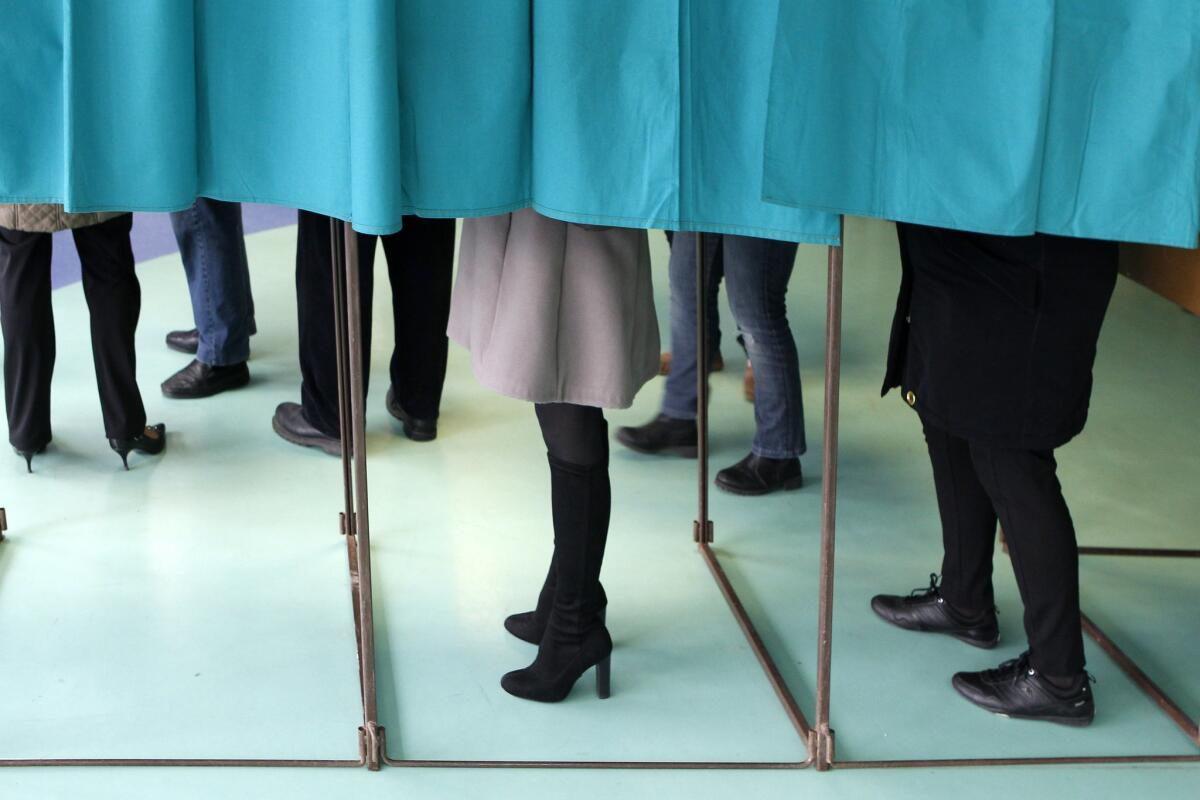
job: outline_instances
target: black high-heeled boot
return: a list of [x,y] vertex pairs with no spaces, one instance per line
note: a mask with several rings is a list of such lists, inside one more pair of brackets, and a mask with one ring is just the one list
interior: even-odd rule
[[[504,622],[505,629],[515,637],[530,644],[539,644],[543,638],[550,616],[556,584],[556,556],[553,556],[549,569],[534,610],[519,613],[508,616]],[[602,585],[598,583],[598,597],[596,601],[602,615],[607,604],[607,599]]]
[[609,696],[612,641],[603,621],[603,609],[599,605],[599,577],[606,542],[611,504],[607,452],[601,462],[589,468],[550,458],[553,515],[555,535],[555,587],[545,632],[539,644],[537,657],[529,667],[506,674],[500,682],[504,690],[517,697],[544,702],[558,702],[565,698],[582,675],[595,666],[597,673],[597,693],[602,699]]
[[[160,423],[153,426],[147,426],[141,434],[135,437],[123,439],[110,438],[109,442],[111,449],[121,457],[125,470],[129,471],[128,456],[130,452],[136,451],[145,455],[158,455],[164,452],[166,448],[165,424]],[[151,432],[158,434],[152,436]]]

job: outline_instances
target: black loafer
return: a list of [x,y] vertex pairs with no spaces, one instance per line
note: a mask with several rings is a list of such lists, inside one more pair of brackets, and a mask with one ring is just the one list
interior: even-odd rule
[[226,366],[212,366],[194,359],[191,363],[166,380],[161,386],[164,396],[174,399],[196,399],[209,397],[230,390],[246,386],[251,379],[246,363]]
[[198,352],[199,342],[199,334],[197,329],[173,331],[167,334],[166,339],[167,348],[180,352],[194,355]]
[[802,487],[803,479],[799,458],[783,459],[764,458],[752,453],[736,464],[718,472],[715,482],[718,487],[730,493],[746,496],[759,496],[782,490],[794,490]]
[[945,634],[976,647],[987,649],[994,648],[999,641],[999,630],[995,608],[973,617],[962,614],[949,606],[941,596],[936,575],[931,573],[929,588],[914,590],[909,596],[889,595],[878,595],[871,599],[871,606],[877,615],[889,623],[906,630]]
[[962,672],[953,676],[952,685],[964,698],[990,712],[1017,719],[1043,721],[1083,728],[1091,724],[1095,714],[1094,699],[1090,687],[1090,677],[1085,673],[1075,676],[1066,688],[1060,688],[1030,666],[1027,653],[1016,659],[1002,663],[998,668],[979,672]]
[[418,442],[427,442],[435,440],[437,436],[437,424],[436,419],[424,419],[411,416],[403,408],[396,399],[393,387],[389,388],[386,398],[386,406],[390,415],[401,422],[404,434],[411,440]]
[[697,458],[697,428],[695,420],[681,420],[661,414],[651,422],[637,427],[620,427],[616,434],[617,442],[636,452],[653,455],[668,454],[688,458]]
[[296,403],[287,402],[278,405],[272,421],[275,432],[288,442],[305,447],[317,448],[330,455],[340,457],[342,453],[340,438],[326,434],[313,426],[305,417],[301,405]]

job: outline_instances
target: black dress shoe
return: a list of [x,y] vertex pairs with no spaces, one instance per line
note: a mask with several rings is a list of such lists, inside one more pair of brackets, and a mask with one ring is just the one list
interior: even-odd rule
[[436,420],[417,418],[410,415],[406,412],[396,399],[393,387],[389,388],[386,398],[386,406],[390,415],[401,422],[404,434],[411,440],[418,442],[426,442],[433,441],[437,436],[437,424]]
[[273,428],[277,434],[287,441],[305,447],[317,448],[330,455],[340,457],[342,453],[340,438],[326,434],[313,426],[304,415],[301,404],[286,402],[278,405],[272,421]]
[[180,352],[194,355],[198,352],[199,342],[199,334],[197,329],[173,331],[167,334],[166,339],[167,348]]
[[959,640],[983,649],[993,649],[1000,639],[997,618],[994,608],[974,616],[966,615],[950,607],[940,595],[936,574],[930,574],[930,587],[914,590],[909,596],[889,595],[878,595],[871,599],[871,607],[880,617],[891,624],[907,630],[947,634]]
[[783,459],[764,458],[752,453],[738,463],[719,472],[714,480],[718,487],[730,493],[746,496],[756,496],[768,494],[780,490],[794,490],[802,487],[803,479],[799,458]]
[[160,455],[166,450],[166,426],[160,423],[152,426],[146,426],[140,435],[124,439],[109,438],[109,443],[112,450],[117,453],[122,460],[125,470],[129,471],[128,454],[135,451],[147,455]]
[[222,392],[243,387],[249,383],[250,375],[246,363],[226,366],[212,366],[195,359],[191,363],[166,380],[161,386],[164,396],[174,399],[196,399],[210,397]]
[[998,668],[979,672],[960,672],[953,676],[952,685],[966,699],[990,712],[1017,719],[1044,721],[1083,728],[1091,724],[1095,715],[1094,699],[1090,687],[1090,678],[1086,672],[1068,679],[1061,688],[1029,665],[1028,652],[1018,658],[1002,663]]
[[622,427],[618,429],[616,437],[619,442],[628,448],[637,452],[647,454],[669,454],[687,458],[697,458],[697,428],[695,420],[681,420],[661,414],[651,422],[637,427]]

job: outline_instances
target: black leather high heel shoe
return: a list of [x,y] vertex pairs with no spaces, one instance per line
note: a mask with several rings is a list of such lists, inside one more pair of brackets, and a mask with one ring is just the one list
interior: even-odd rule
[[129,453],[134,451],[147,455],[158,455],[164,452],[166,447],[165,425],[161,423],[152,426],[147,426],[140,436],[124,439],[109,439],[110,448],[121,457],[125,470],[129,471],[128,457]]
[[34,456],[42,454],[46,451],[48,444],[45,444],[40,447],[32,450],[24,450],[14,447],[14,452],[26,460],[27,467],[27,472],[32,475],[32,461]]

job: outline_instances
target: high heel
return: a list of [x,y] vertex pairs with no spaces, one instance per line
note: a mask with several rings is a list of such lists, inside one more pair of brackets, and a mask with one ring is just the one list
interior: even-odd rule
[[[110,448],[121,457],[125,470],[129,471],[128,455],[134,451],[147,455],[158,455],[164,452],[166,447],[165,424],[160,423],[153,426],[147,426],[141,434],[135,437],[123,439],[109,438]],[[151,432],[158,434],[151,436]]]
[[611,695],[611,653],[596,665],[596,691],[599,699],[609,699]]
[[27,472],[32,475],[32,463],[33,457],[44,453],[48,445],[45,444],[40,447],[30,450],[25,450],[15,447],[14,448],[15,453],[25,459],[27,466]]

